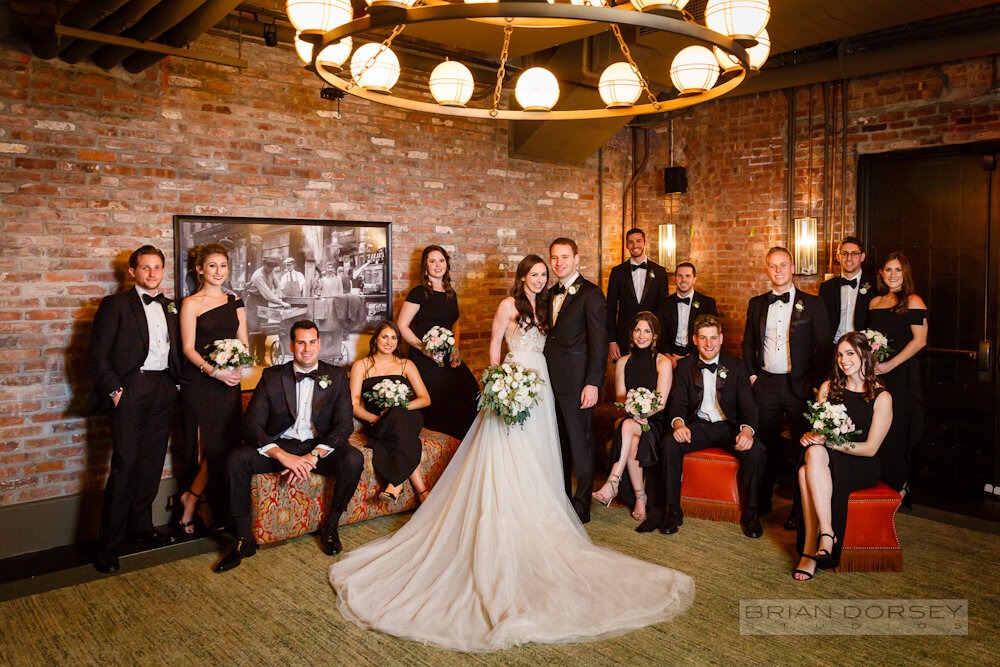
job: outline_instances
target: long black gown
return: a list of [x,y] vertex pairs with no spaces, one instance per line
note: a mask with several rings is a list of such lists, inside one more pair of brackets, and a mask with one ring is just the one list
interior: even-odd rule
[[[924,432],[924,403],[918,358],[913,357],[887,373],[878,376],[893,397],[893,422],[879,452],[882,463],[882,481],[899,492],[908,480],[911,472],[914,451]],[[901,314],[887,308],[869,310],[868,328],[878,331],[886,335],[893,353],[887,361],[900,352],[913,338],[911,326],[924,324],[927,320],[927,309],[909,309]]]
[[[404,482],[420,463],[422,446],[419,435],[424,419],[421,411],[397,406],[388,409],[374,424],[366,424],[363,429],[367,436],[367,446],[372,449],[373,457],[372,463],[376,474],[393,486],[398,486]],[[396,380],[409,385],[404,375],[400,374],[366,377],[362,381],[362,395],[366,411],[379,415],[383,409],[366,396],[374,385],[385,379]]]
[[[415,365],[426,387],[432,404],[423,410],[426,428],[448,434],[459,439],[463,438],[478,414],[477,403],[479,385],[472,373],[464,362],[453,369],[447,361],[443,367],[414,347],[410,347],[408,357]],[[434,326],[442,326],[452,330],[459,317],[458,297],[448,298],[445,292],[432,291],[429,296],[424,286],[418,285],[407,294],[406,301],[418,305],[419,309],[410,324],[410,329],[420,339]]]
[[[180,399],[185,419],[184,433],[185,471],[182,488],[190,488],[198,469],[198,434],[200,430],[209,477],[207,493],[216,526],[220,527],[228,522],[229,512],[227,481],[225,462],[229,453],[241,444],[241,386],[229,386],[201,371],[187,359],[182,373]],[[226,303],[204,312],[196,318],[195,351],[207,358],[207,349],[215,340],[236,338],[239,325],[237,310],[244,307],[242,300],[229,294]]]
[[[832,528],[837,540],[832,553],[835,561],[839,563],[846,528],[848,499],[851,492],[870,487],[879,482],[881,447],[878,454],[870,457],[849,454],[839,451],[828,449],[830,470],[833,485],[831,501]],[[851,419],[860,433],[849,439],[854,442],[862,442],[867,439],[873,417],[875,398],[870,402],[865,401],[862,393],[853,392],[845,389],[843,402]],[[801,555],[804,545],[804,524],[801,498],[797,498],[795,505],[797,532],[797,551]],[[876,393],[876,397],[884,390],[880,389]],[[803,448],[803,459],[807,448]],[[797,494],[802,492],[797,487]]]

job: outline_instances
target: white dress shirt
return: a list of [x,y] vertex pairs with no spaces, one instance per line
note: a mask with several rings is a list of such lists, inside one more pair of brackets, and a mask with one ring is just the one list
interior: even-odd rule
[[777,301],[769,305],[767,314],[764,337],[763,368],[770,373],[777,374],[786,374],[791,372],[789,336],[789,328],[796,298],[796,291],[793,286],[789,291],[788,303]]
[[[647,275],[647,269],[638,269],[634,270],[630,267],[631,278],[637,302],[641,301]],[[641,257],[638,261],[630,258],[630,265],[639,265],[647,261],[647,257]]]
[[[305,378],[296,383],[296,418],[294,423],[278,437],[286,439],[305,441],[315,438],[317,434],[312,418],[312,406],[316,382],[311,378]],[[274,443],[270,443],[258,448],[258,452],[266,456],[268,451],[279,446]],[[310,372],[318,368],[318,364],[307,369],[299,368],[293,361],[293,370],[302,373]],[[321,450],[332,451],[331,447],[317,443],[316,448]]]
[[[688,338],[688,332],[691,307],[691,303],[677,302],[677,329],[674,343],[678,346],[685,347],[692,343]],[[689,298],[693,300],[694,289],[687,294],[675,293],[678,298]]]
[[717,400],[717,375],[718,371],[719,355],[717,355],[712,359],[704,362],[717,365],[716,371],[712,372],[707,369],[701,369],[704,388],[703,399],[697,414],[701,418],[709,422],[715,422],[724,421],[726,418]]
[[[148,305],[141,301],[144,309],[149,336],[149,345],[147,357],[141,366],[141,370],[150,371],[161,371],[168,368],[170,345],[165,313],[162,305],[156,301],[151,301]],[[135,288],[141,297],[144,293],[154,298],[156,294],[136,286]]]
[[[553,323],[557,320],[563,303],[567,294],[564,293],[554,295],[553,304]],[[566,281],[560,281],[562,285],[568,288],[576,281],[579,276],[579,272],[575,272],[567,278]]]
[[853,276],[849,276],[842,274],[841,278],[858,281],[853,288],[849,285],[840,285],[840,318],[837,330],[834,336],[834,343],[840,340],[841,337],[854,329],[854,315],[861,282],[861,272],[860,270]]

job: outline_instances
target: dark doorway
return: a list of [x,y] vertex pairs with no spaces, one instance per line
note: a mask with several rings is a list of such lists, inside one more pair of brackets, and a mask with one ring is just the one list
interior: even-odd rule
[[995,346],[998,328],[1000,233],[1000,186],[996,167],[1000,143],[942,147],[936,149],[863,156],[859,160],[858,197],[858,222],[868,246],[868,261],[876,270],[889,250],[900,249],[911,259],[917,292],[927,302],[929,327],[928,346],[920,355],[926,405],[926,433],[914,457],[914,502],[960,513],[1000,520],[1000,504],[983,493],[986,485],[1000,484],[1000,458],[997,446],[998,389]]

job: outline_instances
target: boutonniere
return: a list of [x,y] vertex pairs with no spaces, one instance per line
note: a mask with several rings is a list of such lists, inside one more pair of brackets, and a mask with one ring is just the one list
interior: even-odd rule
[[862,284],[859,291],[860,294],[863,295],[867,294],[867,293],[871,287],[870,283],[866,282],[866,283]]
[[650,271],[648,275],[649,278],[651,279],[655,278],[655,273],[652,271]]
[[171,301],[167,304],[166,309],[167,313],[174,315],[176,315],[178,312],[176,305],[174,301]]
[[330,379],[327,375],[323,375],[318,377],[317,381],[320,387],[320,388],[324,389],[328,387],[331,383]]
[[728,374],[728,369],[721,365],[718,369],[717,374],[719,378],[724,380],[727,378]]
[[804,309],[803,303],[801,299],[798,300],[797,300],[794,307],[796,312],[801,314]]
[[692,308],[697,309],[701,308],[700,307],[700,303],[698,301],[694,301],[692,304]]
[[570,295],[575,295],[579,290],[579,286],[574,284],[574,285],[569,286],[567,289],[567,294]]

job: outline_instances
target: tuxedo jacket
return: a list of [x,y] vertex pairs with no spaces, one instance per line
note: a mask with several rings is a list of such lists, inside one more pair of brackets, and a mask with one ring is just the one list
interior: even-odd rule
[[598,286],[579,275],[569,289],[576,288],[575,294],[566,293],[558,318],[554,321],[555,299],[550,297],[549,318],[549,330],[544,350],[554,393],[580,393],[585,385],[593,385],[599,388],[603,385],[609,346],[605,297]]
[[[877,295],[877,284],[874,273],[863,269],[858,278],[860,283],[854,313],[853,330],[858,331],[862,330],[867,326],[869,302]],[[831,341],[838,328],[840,322],[841,302],[841,288],[838,275],[822,283],[819,293],[827,312],[831,334]],[[865,293],[861,293],[862,289]]]
[[631,337],[630,325],[636,314],[642,311],[648,311],[657,315],[662,300],[666,297],[668,290],[667,273],[665,268],[647,259],[647,273],[641,297],[637,301],[630,266],[631,262],[627,260],[613,268],[609,278],[607,300],[607,332],[610,342],[616,342],[623,354],[627,354]]
[[[678,325],[678,316],[677,309],[679,297],[676,292],[665,297],[657,314],[660,320],[661,328],[661,334],[657,349],[662,353],[672,353]],[[717,306],[715,299],[697,291],[693,292],[687,327],[686,346],[688,354],[694,350],[692,339],[694,332],[694,323],[699,315],[708,314],[718,316]]]
[[[741,359],[722,353],[719,357],[716,381],[716,399],[727,421],[738,428],[742,425],[749,425],[756,433],[758,422],[758,408],[753,396],[748,372],[744,363]],[[678,361],[674,374],[674,384],[668,409],[668,425],[676,418],[683,419],[688,427],[696,419],[704,396],[704,381],[702,372],[698,367],[699,355],[691,354]]]
[[[826,310],[821,299],[796,288],[789,329],[790,371],[793,391],[801,398],[812,398],[811,389],[825,378],[829,369],[825,367],[825,361],[828,357],[828,347],[832,345],[832,335]],[[743,356],[749,375],[759,375],[763,372],[763,350],[766,322],[768,311],[768,292],[754,297],[749,301],[742,347]]]
[[[243,418],[243,439],[245,444],[258,448],[276,441],[284,431],[293,425],[297,417],[296,381],[294,374],[293,361],[264,369]],[[347,373],[342,369],[320,361],[317,368],[319,378],[315,382],[311,415],[318,442],[334,449],[348,444],[348,439],[354,429],[351,397]],[[330,379],[326,387],[321,386],[321,381],[324,377]]]
[[[85,407],[85,413],[108,411],[114,406],[108,394],[123,386],[128,378],[139,371],[149,352],[149,330],[144,307],[139,293],[134,287],[123,292],[103,298],[94,319],[88,350],[88,371],[93,379],[94,389]],[[164,299],[157,301],[163,309],[167,325],[170,348],[168,358],[168,373],[178,383],[182,366],[181,343],[178,314],[169,312],[168,306],[174,302]]]

